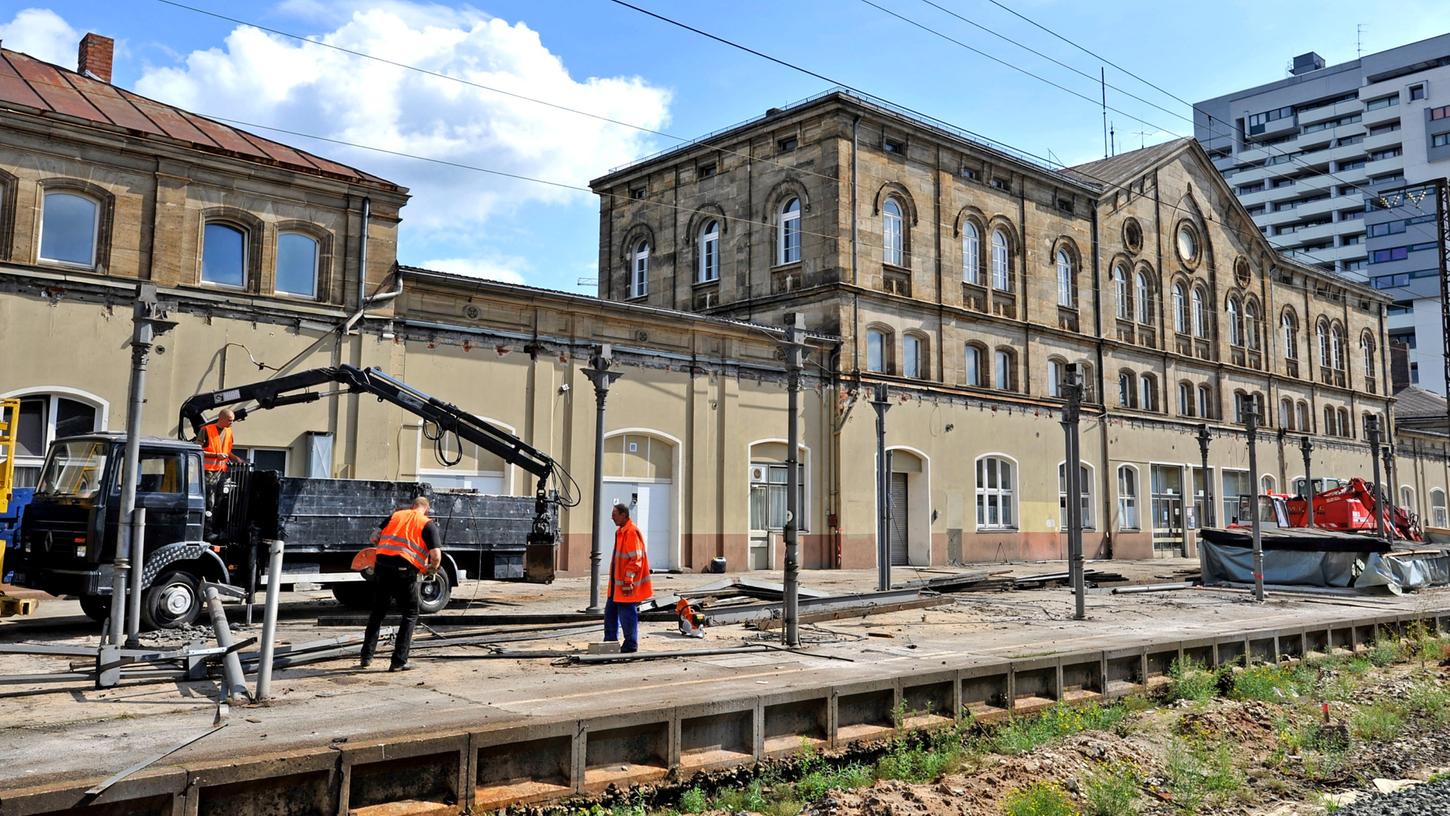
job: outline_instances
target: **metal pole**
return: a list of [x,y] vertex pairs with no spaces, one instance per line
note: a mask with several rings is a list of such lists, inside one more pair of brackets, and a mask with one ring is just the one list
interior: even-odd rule
[[1385,498],[1387,515],[1385,524],[1387,533],[1393,541],[1398,537],[1396,528],[1392,521],[1397,505],[1398,491],[1393,448],[1393,441],[1389,438],[1388,427],[1385,427],[1385,441],[1382,447],[1382,453],[1386,483]]
[[122,471],[118,534],[116,540],[113,567],[111,609],[108,630],[108,646],[98,650],[97,685],[103,687],[115,684],[118,673],[100,671],[100,666],[114,664],[119,656],[116,652],[126,631],[126,596],[130,569],[140,440],[145,393],[145,378],[151,349],[155,336],[168,330],[173,324],[166,320],[157,300],[157,290],[154,284],[144,283],[138,286],[136,299],[133,305],[132,367],[128,389],[126,430],[127,434]]
[[1079,428],[1080,403],[1082,392],[1081,376],[1075,363],[1067,365],[1067,381],[1064,389],[1067,400],[1063,408],[1061,423],[1064,429],[1066,446],[1064,470],[1066,493],[1067,536],[1070,581],[1075,597],[1075,620],[1085,620],[1085,591],[1081,504]]
[[145,547],[144,540],[146,521],[146,507],[135,508],[132,530],[132,544],[135,566],[130,572],[129,581],[128,612],[126,616],[127,630],[126,647],[137,648],[139,644],[141,594]]
[[801,510],[800,503],[799,447],[800,441],[799,414],[799,400],[804,348],[801,337],[804,327],[804,316],[799,314],[786,315],[787,321],[784,348],[786,355],[788,384],[787,475],[787,510],[784,528],[785,550],[784,594],[783,607],[785,645],[796,648],[800,644],[798,603],[799,591],[799,569],[798,522]]
[[1380,484],[1380,459],[1379,455],[1380,433],[1378,418],[1370,415],[1366,420],[1366,431],[1370,448],[1370,453],[1372,464],[1372,485],[1371,489],[1374,499],[1373,511],[1376,519],[1376,535],[1380,538],[1385,538],[1383,503]]
[[1206,423],[1199,423],[1197,439],[1200,448],[1204,494],[1204,518],[1199,520],[1200,527],[1214,527],[1214,503],[1209,465],[1209,450],[1211,437]]
[[[205,598],[218,645],[225,649],[231,649],[233,642],[222,603],[215,587],[207,584],[205,591]],[[223,659],[224,679],[224,699],[230,700],[247,694],[240,658],[236,651],[229,651]],[[269,580],[269,587],[273,584]]]
[[255,699],[260,702],[269,699],[275,640],[275,635],[284,545],[284,541],[274,539],[266,542],[269,548],[268,577],[265,600],[263,628],[261,640]]
[[618,372],[611,371],[612,359],[611,346],[606,344],[597,348],[590,361],[590,367],[583,369],[583,373],[589,378],[595,389],[596,411],[594,458],[593,515],[591,523],[590,584],[590,604],[584,611],[598,614],[602,609],[600,598],[603,535],[601,511],[604,505],[603,494],[603,457],[605,426],[605,407],[609,389],[613,382],[621,376]]
[[1245,397],[1243,405],[1243,414],[1246,420],[1249,465],[1251,480],[1252,497],[1251,512],[1254,584],[1254,599],[1259,602],[1264,601],[1264,565],[1259,508],[1259,478],[1257,465],[1256,444],[1258,423],[1257,406],[1255,400],[1250,397]]
[[1305,494],[1307,505],[1307,519],[1306,526],[1312,528],[1316,526],[1315,519],[1314,497],[1315,493],[1313,485],[1311,462],[1311,456],[1313,449],[1313,443],[1307,435],[1301,439],[1300,450],[1303,458],[1305,486]]
[[878,591],[890,590],[891,576],[888,530],[889,477],[885,446],[885,414],[891,407],[888,397],[888,390],[886,384],[877,384],[874,388],[874,394],[871,404],[876,413],[876,453],[877,471],[876,488],[878,509],[876,529],[876,553],[878,565]]
[[[1450,209],[1445,198],[1450,191],[1450,181],[1443,177],[1435,181],[1436,203],[1436,238],[1441,301],[1442,305],[1442,347],[1444,374],[1446,387],[1450,389],[1450,309],[1446,309],[1446,304],[1450,304],[1450,236]],[[1447,419],[1450,419],[1450,402],[1447,402]],[[1386,370],[1385,375],[1387,379],[1391,378],[1390,372]]]

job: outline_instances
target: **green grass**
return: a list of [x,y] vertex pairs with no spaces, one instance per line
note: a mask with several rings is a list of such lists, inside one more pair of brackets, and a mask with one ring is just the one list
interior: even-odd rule
[[1169,750],[1166,774],[1169,792],[1178,806],[1188,812],[1197,812],[1207,803],[1217,804],[1231,798],[1243,788],[1245,781],[1234,762],[1233,746],[1225,741],[1212,742],[1203,740],[1173,740]]
[[1416,715],[1416,720],[1438,727],[1450,724],[1450,691],[1439,686],[1433,680],[1426,678],[1416,682],[1405,696],[1404,707]]
[[1405,728],[1406,720],[1403,708],[1398,704],[1387,702],[1380,702],[1360,707],[1350,717],[1350,732],[1359,739],[1370,742],[1384,742],[1391,741],[1399,737]]
[[1103,731],[1111,730],[1128,716],[1128,709],[1120,703],[1104,707],[1094,702],[1084,706],[1074,706],[1061,702],[1037,716],[1012,720],[998,728],[987,740],[987,746],[995,752],[1007,754],[1023,754],[1041,746],[1080,732],[1096,730]]
[[1189,659],[1175,659],[1171,665],[1168,674],[1167,698],[1170,702],[1175,700],[1206,701],[1213,698],[1217,694],[1218,684],[1215,674],[1196,661]]
[[687,814],[696,814],[703,813],[707,808],[709,801],[704,791],[697,787],[693,787],[680,795],[679,806],[679,812]]
[[1080,816],[1080,812],[1073,805],[1072,801],[1060,787],[1052,783],[1040,782],[1013,792],[1004,803],[1003,811],[1006,816]]
[[1129,761],[1100,765],[1085,777],[1081,785],[1085,816],[1130,816],[1137,813],[1137,805],[1143,782],[1142,775],[1137,766]]
[[1298,696],[1306,690],[1304,679],[1298,673],[1288,667],[1268,665],[1257,665],[1234,674],[1230,696],[1237,700],[1254,700],[1266,702],[1282,702]]

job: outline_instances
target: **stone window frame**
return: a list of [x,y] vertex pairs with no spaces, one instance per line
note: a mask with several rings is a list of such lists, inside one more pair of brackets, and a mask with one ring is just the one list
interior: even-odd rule
[[[1053,243],[1049,258],[1054,270],[1054,282],[1055,298],[1058,308],[1075,312],[1079,310],[1081,303],[1079,282],[1083,266],[1081,253],[1073,240],[1067,236],[1059,236]],[[1063,300],[1062,260],[1065,255],[1069,276],[1068,282],[1070,303],[1064,305]],[[1010,252],[1009,254],[1009,271],[1010,269]]]
[[[648,278],[653,269],[653,259],[658,253],[658,245],[653,227],[641,220],[632,224],[623,231],[620,244],[617,249],[618,254],[617,263],[623,271],[623,286],[621,290],[625,300],[637,300],[647,297],[649,292]],[[646,272],[645,292],[637,297],[633,292],[634,261],[637,249],[642,241],[647,242],[650,249],[650,262]]]
[[[1009,295],[1015,295],[1020,287],[1015,279],[1014,262],[1020,250],[1017,245],[1015,229],[1010,220],[1003,216],[998,215],[993,217],[988,223],[987,227],[989,235],[988,246],[990,257],[988,265],[987,286],[993,291]],[[1003,238],[1005,257],[1005,287],[997,287],[996,237],[999,233]]]
[[1159,281],[1150,263],[1141,260],[1133,267],[1133,306],[1132,317],[1140,326],[1155,327],[1158,312],[1157,306],[1157,294],[1160,290]]
[[[931,380],[930,351],[930,339],[925,332],[918,330],[907,330],[902,333],[902,359],[901,376],[922,380]],[[909,340],[915,341],[918,345],[917,350],[917,374],[911,374],[906,371],[906,344]]]
[[[712,202],[699,206],[692,215],[687,226],[686,235],[690,236],[690,247],[689,256],[692,285],[696,287],[709,287],[718,285],[723,278],[724,250],[724,243],[729,227],[729,220],[726,216],[722,207]],[[718,225],[718,234],[716,244],[716,278],[707,281],[701,279],[703,259],[703,242],[704,230],[712,221]]]
[[[805,235],[806,218],[811,211],[812,205],[807,186],[792,174],[781,180],[770,189],[765,198],[765,210],[760,221],[770,225],[770,255],[772,268],[794,266],[803,262],[806,248]],[[782,260],[783,241],[782,218],[785,205],[794,197],[800,202],[796,232],[799,237],[799,257],[789,261]]]
[[[896,354],[895,341],[896,333],[890,326],[880,323],[872,323],[865,326],[864,336],[865,342],[866,372],[871,373],[894,375],[896,371]],[[881,335],[882,362],[879,370],[870,368],[870,338],[873,332]]]
[[1047,358],[1046,364],[1046,397],[1060,399],[1064,397],[1064,389],[1066,382],[1068,360],[1061,355],[1053,354]]
[[[1193,219],[1187,218],[1181,218],[1175,223],[1172,235],[1172,243],[1175,256],[1186,269],[1197,270],[1201,265],[1207,252],[1207,247],[1203,231]],[[1192,257],[1184,257],[1179,244],[1179,234],[1186,229],[1192,236],[1196,251]]]
[[1139,394],[1138,375],[1131,367],[1121,367],[1118,373],[1118,403],[1120,408],[1137,409],[1138,405]]
[[[963,344],[963,383],[965,387],[982,388],[990,388],[992,379],[990,368],[992,364],[991,350],[986,344],[979,341],[968,341]],[[975,351],[977,355],[977,382],[972,382],[968,376],[968,368],[966,364],[969,349]]]
[[1134,319],[1136,313],[1133,301],[1133,273],[1128,259],[1122,258],[1113,260],[1111,265],[1110,278],[1112,282],[1115,300],[1114,309],[1115,319],[1123,321],[1130,321]]
[[[991,387],[995,390],[1010,393],[1021,393],[1019,370],[1019,356],[1014,348],[1007,346],[997,346],[993,351],[991,362]],[[998,375],[998,366],[1001,359],[1006,359],[1006,382],[1002,383]]]
[[[273,224],[273,263],[270,278],[271,290],[276,296],[313,302],[334,303],[335,261],[335,237],[331,231],[315,223],[298,219],[290,219]],[[309,296],[277,290],[276,284],[280,254],[280,244],[282,236],[289,233],[303,234],[317,242],[317,262],[314,296]]]
[[[918,223],[918,209],[910,192],[903,184],[894,181],[884,182],[878,190],[873,200],[873,217],[881,218],[882,254],[883,266],[900,269],[909,269],[911,265],[912,251],[912,230]],[[893,263],[887,259],[885,207],[887,203],[894,200],[900,210],[902,251],[899,263]]]
[[[953,235],[957,238],[962,254],[961,261],[962,283],[986,290],[989,283],[989,274],[985,238],[987,231],[986,226],[989,220],[981,211],[973,207],[965,207],[959,212],[953,228]],[[968,262],[966,248],[967,226],[974,230],[976,238],[975,276],[972,280],[967,278]]]
[[[1001,452],[988,452],[977,457],[974,464],[975,529],[979,531],[1015,531],[1019,529],[1018,496],[1020,465],[1015,458]],[[985,471],[984,467],[989,461],[996,472],[998,483],[996,487],[988,487],[983,478]],[[987,521],[986,508],[993,497],[997,500],[998,522],[992,523]],[[1007,466],[1005,473],[1009,478],[1003,480],[1003,465]],[[1003,483],[1009,481],[1010,485]]]
[[1177,405],[1179,417],[1196,418],[1198,414],[1197,405],[1197,391],[1196,384],[1190,380],[1185,379],[1179,381],[1177,385]]
[[[194,284],[198,286],[226,291],[237,291],[260,294],[262,290],[263,254],[266,226],[262,219],[253,213],[236,207],[221,206],[208,208],[201,212],[197,229],[197,236]],[[205,249],[205,230],[211,224],[225,225],[243,232],[245,257],[243,265],[244,279],[241,287],[206,281],[202,278]]]
[[1286,361],[1300,362],[1299,328],[1300,328],[1296,310],[1290,305],[1286,305],[1281,309],[1279,324],[1279,338],[1283,345],[1283,356]]
[[15,228],[19,181],[17,177],[0,168],[0,261],[11,261]]
[[1158,385],[1158,377],[1153,371],[1145,371],[1138,375],[1138,389],[1137,406],[1139,410],[1151,412],[1160,412],[1160,398],[1161,394]]
[[[1125,463],[1119,465],[1117,469],[1117,499],[1118,521],[1116,526],[1119,531],[1141,531],[1142,516],[1140,507],[1141,489],[1140,471],[1137,465]],[[1131,491],[1125,491],[1123,476],[1125,470],[1132,473],[1132,479],[1129,483],[1132,487]],[[1132,524],[1126,523],[1128,514],[1126,510],[1129,505],[1132,509]]]
[[[1079,461],[1080,477],[1079,483],[1082,526],[1082,530],[1097,530],[1093,513],[1095,493],[1095,468],[1090,462]],[[1059,531],[1064,534],[1068,532],[1066,509],[1067,494],[1066,489],[1066,460],[1061,460],[1057,468],[1059,509],[1061,513]]]
[[[105,275],[109,271],[115,207],[115,195],[104,187],[85,180],[65,177],[53,177],[40,180],[37,185],[36,211],[39,215],[34,238],[34,260],[37,265],[51,265],[73,269],[89,269]],[[46,195],[51,192],[65,192],[89,198],[97,204],[97,209],[93,263],[89,266],[41,258],[40,251],[44,228],[44,204]]]

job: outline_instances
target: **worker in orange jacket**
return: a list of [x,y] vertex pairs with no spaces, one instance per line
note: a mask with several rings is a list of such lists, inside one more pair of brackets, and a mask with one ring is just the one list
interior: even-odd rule
[[374,655],[382,623],[392,605],[397,605],[401,618],[394,642],[389,671],[405,671],[412,668],[408,660],[412,636],[419,614],[418,577],[422,574],[435,574],[440,570],[443,551],[436,524],[429,518],[430,501],[420,495],[413,500],[410,507],[394,512],[373,535],[375,550],[373,589],[373,604],[362,647],[360,667],[368,668]]
[[233,453],[233,434],[232,427],[236,415],[231,408],[223,408],[214,421],[202,426],[202,431],[197,441],[201,443],[203,448],[203,468],[205,472],[208,502],[214,506],[230,464],[243,461]]
[[638,605],[653,596],[650,571],[645,543],[639,530],[630,517],[629,507],[617,501],[610,516],[617,527],[610,573],[609,588],[605,606],[605,643],[619,640],[619,629],[623,629],[622,653],[632,653],[638,651]]

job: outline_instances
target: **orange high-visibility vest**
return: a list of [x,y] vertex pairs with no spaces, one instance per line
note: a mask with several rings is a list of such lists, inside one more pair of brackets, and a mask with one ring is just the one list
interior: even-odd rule
[[422,532],[430,520],[425,512],[409,508],[394,512],[380,534],[376,547],[376,555],[380,556],[387,555],[406,558],[420,572],[426,572],[428,561],[428,550],[423,541]]
[[233,443],[232,431],[230,427],[223,429],[213,424],[204,425],[206,442],[203,448],[204,462],[204,469],[209,472],[226,471],[232,451]]
[[649,564],[643,539],[634,521],[630,520],[617,529],[610,577],[611,597],[616,603],[639,603],[650,599],[653,595]]

